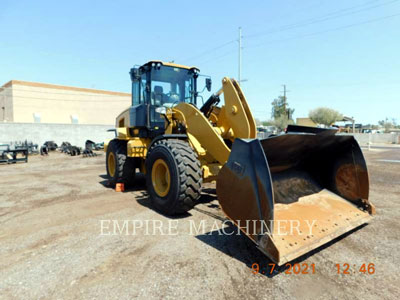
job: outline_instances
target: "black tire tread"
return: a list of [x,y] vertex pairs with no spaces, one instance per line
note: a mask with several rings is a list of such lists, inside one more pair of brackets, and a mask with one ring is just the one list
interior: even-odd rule
[[113,184],[119,183],[123,183],[127,185],[133,185],[134,181],[135,166],[134,159],[127,156],[127,142],[122,140],[115,139],[110,142],[109,147],[113,147],[109,149],[115,152],[116,158],[116,175]]
[[197,155],[187,142],[183,140],[173,139],[164,139],[154,143],[150,149],[148,155],[151,155],[152,150],[156,147],[162,145],[168,148],[172,154],[177,164],[180,187],[179,188],[179,195],[175,207],[171,207],[169,213],[172,214],[179,214],[184,213],[193,208],[200,196],[202,184],[202,175],[201,166],[199,161]]

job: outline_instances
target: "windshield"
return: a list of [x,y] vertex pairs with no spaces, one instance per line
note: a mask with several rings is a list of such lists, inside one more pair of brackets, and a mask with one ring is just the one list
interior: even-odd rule
[[195,104],[195,76],[193,71],[174,67],[162,66],[159,68],[151,68],[151,104],[157,106],[168,106],[170,107],[181,102],[191,103]]

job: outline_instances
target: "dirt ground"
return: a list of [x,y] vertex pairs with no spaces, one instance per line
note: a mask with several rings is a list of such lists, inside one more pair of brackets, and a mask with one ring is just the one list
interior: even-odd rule
[[[285,274],[285,268],[280,268],[271,275],[253,274],[251,266],[255,262],[265,269],[270,261],[243,235],[220,235],[213,227],[215,223],[222,224],[223,216],[216,200],[214,185],[207,185],[199,204],[187,215],[177,218],[168,218],[151,209],[146,196],[143,178],[139,178],[135,187],[123,193],[116,192],[108,186],[105,178],[104,155],[92,158],[73,157],[53,152],[47,157],[32,156],[27,164],[0,165],[0,298],[7,299],[69,298],[168,299],[176,298],[207,299],[290,299],[294,298],[307,299],[354,299],[396,299],[400,295],[399,256],[400,221],[400,163],[386,160],[400,160],[400,148],[364,150],[370,173],[370,199],[376,205],[377,215],[369,224],[295,261],[300,263],[315,264],[315,274]],[[172,223],[177,226],[171,235],[151,232],[157,226],[150,223],[150,233],[139,226],[145,220],[158,220],[164,225]],[[114,234],[111,220],[122,226],[124,219],[137,223],[137,230]],[[190,234],[191,224],[199,224],[203,219],[206,224],[206,233]],[[375,273],[371,275],[360,273],[359,268],[364,264],[374,263]],[[349,263],[351,274],[337,274],[336,264]]]

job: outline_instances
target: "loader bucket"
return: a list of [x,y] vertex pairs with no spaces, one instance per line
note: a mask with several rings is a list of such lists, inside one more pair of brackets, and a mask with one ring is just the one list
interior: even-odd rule
[[360,148],[353,136],[301,133],[291,133],[261,140],[255,139],[235,139],[229,159],[220,172],[217,179],[217,193],[220,204],[225,214],[273,261],[280,265],[292,260],[369,221],[374,213],[374,206],[368,202],[369,182],[366,164]]

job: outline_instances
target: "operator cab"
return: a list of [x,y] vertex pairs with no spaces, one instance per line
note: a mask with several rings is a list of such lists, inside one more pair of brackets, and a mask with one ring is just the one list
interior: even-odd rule
[[156,112],[156,108],[164,106],[165,107],[171,108],[181,102],[190,103],[196,106],[197,102],[197,78],[199,75],[199,69],[192,67],[188,67],[171,63],[165,63],[158,61],[151,61],[138,68],[132,68],[130,72],[132,83],[132,104],[129,114],[131,126],[146,128],[146,132],[151,136],[155,136],[164,133],[165,120],[162,115]]

